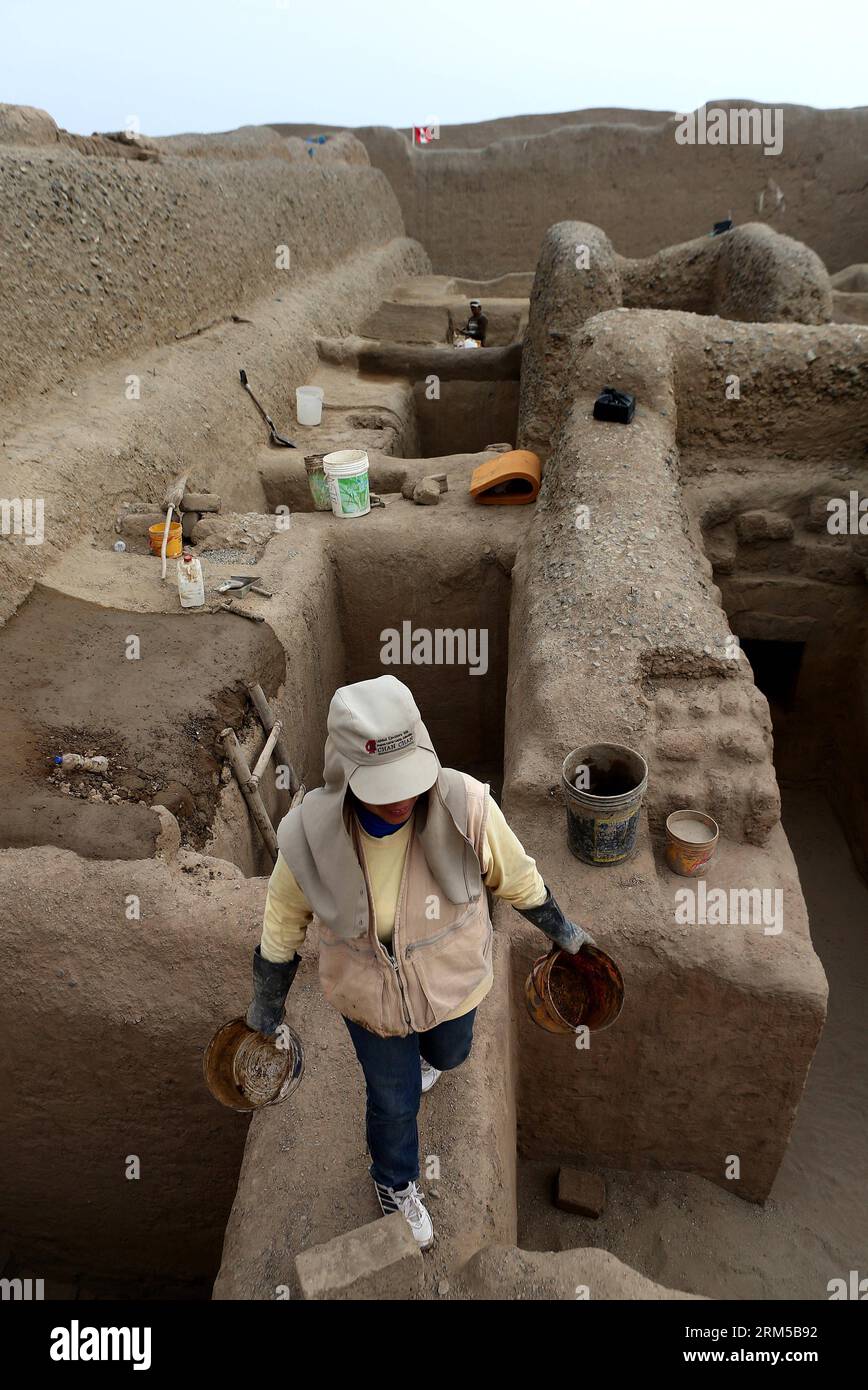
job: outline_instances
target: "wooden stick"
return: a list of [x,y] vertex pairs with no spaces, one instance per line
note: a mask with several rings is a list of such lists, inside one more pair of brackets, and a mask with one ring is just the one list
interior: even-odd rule
[[271,856],[273,862],[277,862],[278,852],[277,837],[257,787],[252,781],[250,769],[233,729],[227,728],[222,731],[220,738],[233,772],[263,841]]
[[[266,733],[270,733],[276,722],[273,712],[261,686],[257,683],[250,683],[248,689],[251,699]],[[281,733],[275,744],[275,749],[278,762],[289,769],[290,783],[289,790],[291,796],[295,794],[300,784],[299,779],[293,767],[285,740],[281,728]]]
[[257,787],[266,769],[276,742],[280,735],[282,727],[281,722],[277,721],[270,732],[251,773],[251,780]]
[[166,555],[173,507],[171,503],[168,507],[161,546],[161,577],[164,582],[167,574],[166,564]]
[[246,619],[255,623],[264,623],[265,619],[261,615],[250,612],[238,607],[234,603],[227,601],[217,602],[215,608],[210,611],[225,611]]

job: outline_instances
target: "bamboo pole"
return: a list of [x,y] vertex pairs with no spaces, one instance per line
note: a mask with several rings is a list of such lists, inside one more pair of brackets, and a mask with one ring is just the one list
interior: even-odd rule
[[248,763],[241,748],[234,730],[227,728],[222,731],[220,738],[231,767],[259,832],[271,856],[273,862],[277,862],[278,852],[277,837],[255,782],[253,781]]
[[[257,683],[250,683],[247,688],[255,708],[266,733],[270,733],[276,722],[273,712],[261,686]],[[281,732],[275,743],[275,750],[279,764],[289,768],[290,782],[289,790],[292,797],[301,783],[292,765],[287,746],[281,728]]]
[[280,736],[282,727],[281,722],[277,721],[270,732],[251,773],[251,779],[257,787],[266,769],[276,742]]

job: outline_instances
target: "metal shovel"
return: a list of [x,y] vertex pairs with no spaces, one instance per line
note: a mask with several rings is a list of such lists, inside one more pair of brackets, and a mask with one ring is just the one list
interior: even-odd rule
[[278,433],[272,420],[255,397],[249,385],[245,369],[240,369],[240,379],[242,385],[249,395],[257,409],[269,428],[272,444],[283,447],[296,448],[294,443]]

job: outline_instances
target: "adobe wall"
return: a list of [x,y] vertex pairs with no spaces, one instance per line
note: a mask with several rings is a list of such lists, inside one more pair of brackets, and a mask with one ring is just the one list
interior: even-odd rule
[[519,432],[526,446],[546,455],[554,426],[568,403],[576,327],[603,310],[617,307],[680,310],[755,323],[792,321],[810,324],[828,322],[832,313],[831,279],[819,258],[808,248],[756,222],[713,238],[706,237],[664,248],[649,258],[632,259],[618,254],[602,229],[585,222],[565,221],[547,230],[531,294],[531,311],[523,349]]
[[[106,140],[97,154],[83,154],[63,141],[51,118],[12,120],[20,108],[8,108],[0,126],[0,336],[15,347],[0,360],[0,398],[5,402],[60,386],[70,398],[87,369],[125,353],[139,352],[232,317],[260,298],[279,297],[309,285],[311,275],[330,271],[349,255],[378,248],[405,233],[395,195],[380,171],[345,157],[366,158],[354,139],[338,163],[284,158],[285,142],[261,132],[236,132],[223,137],[177,137],[150,145],[171,151],[148,161],[105,156]],[[277,247],[289,247],[289,269],[276,268]]]
[[[868,110],[829,110],[783,105],[783,150],[770,157],[757,145],[693,146],[676,144],[677,115],[643,112],[583,112],[541,117],[523,117],[465,127],[441,127],[441,140],[424,147],[411,147],[409,133],[380,126],[356,129],[374,165],[386,173],[399,199],[408,233],[424,242],[438,273],[491,276],[535,265],[547,227],[563,219],[580,219],[603,227],[624,255],[649,256],[659,248],[706,234],[715,222],[731,213],[738,225],[760,217],[813,249],[833,272],[866,258],[865,226],[868,209]],[[707,103],[722,108],[754,106],[754,101],[719,101]],[[301,128],[275,124],[282,133],[297,133]]]
[[[238,789],[232,782],[223,788],[210,842],[201,853],[161,838],[139,858],[112,857],[104,842],[74,852],[48,844],[0,850],[0,891],[5,905],[0,943],[0,1020],[5,1050],[0,1228],[13,1251],[107,1277],[209,1280],[217,1266],[244,1148],[248,1120],[221,1108],[208,1093],[202,1075],[203,1052],[217,1025],[242,1013],[250,994],[250,956],[260,937],[268,872],[250,862],[258,845]],[[109,638],[111,620],[120,613],[134,633],[156,612],[184,633],[189,660],[167,665],[165,647],[142,636],[140,688],[111,731],[130,749],[149,701],[167,709],[162,683],[169,681],[176,705],[169,718],[187,743],[177,774],[188,782],[198,745],[189,743],[191,726],[202,735],[198,748],[220,769],[209,725],[220,707],[252,761],[262,748],[262,730],[245,705],[245,682],[261,680],[277,716],[285,721],[290,758],[308,785],[319,783],[328,699],[344,678],[345,660],[330,559],[318,544],[303,546],[289,533],[273,539],[262,582],[275,589],[291,565],[294,587],[271,601],[268,627],[255,627],[223,615],[184,622],[174,584],[159,586],[157,562],[141,555],[125,557],[121,571],[107,542],[90,551],[91,564],[57,564],[45,592],[60,605],[68,595],[91,604],[107,635],[98,656],[100,678],[112,681],[120,647]],[[212,651],[227,690],[239,696],[234,715],[189,677],[204,651]],[[277,666],[241,656],[236,626],[267,636],[280,655]],[[23,743],[33,784],[40,783],[40,762],[23,735]],[[97,729],[106,712],[96,703],[80,722]],[[140,1159],[141,1178],[126,1178],[127,1155]],[[106,805],[103,809],[122,825],[127,807]],[[34,648],[30,663],[50,662],[51,654]],[[141,761],[154,770],[161,759],[155,750]],[[157,815],[143,804],[141,810],[160,831]],[[74,801],[84,814],[101,808]]]
[[[623,967],[628,997],[616,1027],[593,1038],[588,1054],[540,1034],[519,1009],[519,1147],[530,1156],[559,1153],[617,1167],[685,1167],[756,1200],[766,1197],[781,1160],[824,1016],[826,985],[813,950],[798,875],[782,828],[767,706],[743,657],[728,655],[729,627],[709,560],[693,543],[683,496],[680,448],[697,437],[738,437],[741,454],[785,449],[810,419],[814,438],[852,450],[865,409],[864,376],[849,375],[865,355],[853,332],[832,327],[750,326],[674,312],[609,310],[568,329],[561,283],[541,273],[528,337],[534,341],[534,314],[566,335],[551,365],[561,389],[548,393],[553,406],[544,488],[513,576],[511,680],[507,716],[506,811],[524,843],[547,846],[539,865],[559,898]],[[601,740],[625,743],[643,753],[651,769],[637,857],[620,870],[584,867],[567,852],[559,769],[572,747]],[[675,893],[682,886],[662,860],[662,823],[670,809],[707,806],[725,837],[707,876],[708,887],[781,890],[785,930],[767,935],[760,925],[679,925]],[[605,382],[637,394],[637,416],[627,428],[592,420],[592,401]],[[528,931],[510,923],[516,1000],[537,947]],[[728,361],[744,374],[743,399],[735,406],[723,395]],[[725,1181],[725,1155],[741,1155],[741,1180]],[[801,355],[800,391],[790,376]]]
[[[235,1017],[249,989],[249,955],[258,939],[266,885],[224,862],[192,855],[185,873],[158,860],[92,860],[52,847],[0,851],[0,877],[7,906],[0,944],[0,965],[5,983],[0,1003],[5,1069],[15,1085],[4,1084],[1,1148],[4,1176],[0,1224],[12,1249],[37,1261],[62,1258],[89,1274],[147,1277],[172,1271],[178,1279],[202,1280],[214,1267],[234,1194],[247,1126],[244,1118],[219,1109],[202,1084],[201,1058],[217,1019]],[[127,907],[131,893],[141,900],[141,920],[128,920]],[[140,1160],[140,1176],[127,1177],[131,1157]]]

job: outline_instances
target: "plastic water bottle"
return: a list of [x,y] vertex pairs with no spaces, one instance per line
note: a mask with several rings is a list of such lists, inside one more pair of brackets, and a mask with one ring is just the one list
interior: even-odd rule
[[190,607],[205,606],[205,592],[202,562],[198,557],[194,557],[189,550],[185,550],[177,565],[177,575],[181,607]]
[[105,774],[108,770],[108,758],[103,756],[86,757],[72,752],[54,756],[54,764],[60,767],[63,771],[80,770]]

